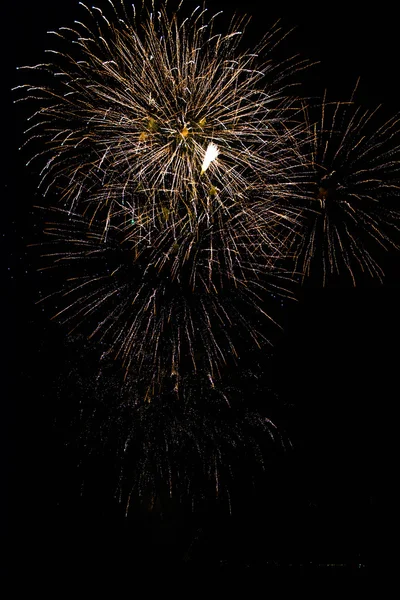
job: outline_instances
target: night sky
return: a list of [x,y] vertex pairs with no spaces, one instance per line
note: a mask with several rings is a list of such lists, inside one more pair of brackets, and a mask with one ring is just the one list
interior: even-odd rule
[[[250,568],[261,573],[270,569],[351,569],[357,573],[375,570],[388,548],[388,506],[394,473],[395,407],[398,399],[399,281],[400,254],[383,253],[379,260],[386,274],[383,284],[360,275],[356,289],[347,277],[336,277],[323,289],[317,274],[297,290],[298,302],[285,301],[279,313],[283,331],[274,333],[274,349],[246,354],[241,369],[254,368],[257,363],[270,416],[293,446],[272,452],[265,474],[255,493],[250,489],[236,489],[233,515],[212,499],[197,514],[172,503],[153,512],[135,511],[126,519],[107,479],[114,466],[108,463],[103,473],[97,464],[83,476],[89,482],[83,493],[79,451],[65,443],[72,437],[67,422],[72,413],[69,372],[80,360],[61,326],[50,320],[52,308],[36,303],[44,276],[37,272],[38,254],[27,246],[38,238],[39,221],[32,205],[40,204],[35,167],[24,167],[28,155],[17,151],[23,139],[24,110],[13,104],[12,87],[22,82],[15,66],[40,62],[49,39],[45,31],[70,24],[80,11],[75,0],[20,2],[3,6],[3,134],[2,240],[3,274],[3,402],[2,437],[3,479],[8,501],[1,513],[8,531],[8,572],[53,579],[72,573],[97,573],[102,567],[123,575],[145,566],[165,566],[177,570],[192,569],[207,572]],[[348,100],[357,78],[361,77],[357,101],[372,109],[383,102],[388,118],[398,110],[397,69],[399,57],[396,16],[388,3],[377,3],[373,12],[346,11],[346,3],[311,4],[271,3],[263,10],[258,2],[245,2],[245,9],[254,16],[253,34],[256,39],[281,16],[284,29],[296,28],[278,52],[298,53],[320,63],[301,75],[304,96],[321,95],[326,87],[331,98]],[[235,6],[209,0],[210,12],[223,8],[231,15]]]

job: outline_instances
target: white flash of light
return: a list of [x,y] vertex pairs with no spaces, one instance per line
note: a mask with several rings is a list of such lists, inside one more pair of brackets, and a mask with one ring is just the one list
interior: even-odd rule
[[201,174],[205,173],[211,163],[212,162],[216,159],[219,154],[219,150],[216,144],[212,143],[209,143],[204,158],[201,170]]

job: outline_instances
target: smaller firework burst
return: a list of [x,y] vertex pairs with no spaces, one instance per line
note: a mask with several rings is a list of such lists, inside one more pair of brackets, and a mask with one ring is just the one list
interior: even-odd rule
[[282,225],[272,209],[268,212],[271,223],[268,246],[263,246],[250,229],[256,225],[256,220],[247,221],[248,214],[239,214],[233,223],[220,219],[209,223],[205,220],[196,230],[177,237],[175,229],[161,228],[151,245],[137,246],[135,234],[131,240],[132,225],[109,228],[106,238],[102,226],[60,209],[54,209],[54,218],[47,222],[45,229],[49,242],[38,246],[45,262],[45,269],[55,269],[60,279],[59,286],[53,281],[52,297],[58,308],[55,318],[67,324],[70,332],[79,326],[90,336],[108,343],[107,352],[122,361],[126,374],[131,370],[152,374],[148,384],[149,399],[163,385],[163,381],[173,375],[178,390],[181,372],[206,372],[212,381],[219,376],[220,366],[238,356],[237,342],[242,337],[261,347],[268,339],[268,327],[260,327],[259,320],[265,318],[265,324],[275,321],[267,312],[266,301],[270,293],[288,295],[288,280],[275,264],[281,257],[280,226],[285,233],[286,224]]
[[348,272],[355,286],[357,271],[365,272],[381,280],[383,275],[378,259],[380,251],[398,247],[400,219],[399,206],[400,184],[400,118],[396,116],[384,121],[378,109],[372,111],[356,106],[352,97],[349,102],[328,102],[325,95],[319,109],[320,117],[314,122],[309,119],[313,108],[307,108],[308,132],[306,146],[310,144],[309,150],[311,178],[309,185],[309,198],[304,215],[306,227],[302,236],[298,239],[297,268],[306,278],[314,269],[322,271],[324,285],[332,275]]
[[[92,486],[96,484],[95,471],[105,474],[102,463],[115,466],[108,472],[111,493],[116,493],[126,512],[141,506],[149,510],[168,504],[171,500],[188,504],[194,510],[202,503],[218,499],[231,511],[232,494],[243,485],[255,484],[258,477],[264,477],[266,462],[272,451],[283,452],[287,445],[284,435],[259,408],[271,393],[260,385],[257,371],[245,371],[233,383],[229,376],[229,384],[222,381],[215,385],[205,376],[185,376],[182,380],[178,403],[172,381],[149,403],[144,399],[142,382],[135,372],[122,386],[113,364],[105,358],[101,365],[101,374],[95,367],[92,376],[87,373],[87,351],[85,355],[85,376],[78,350],[69,366],[68,387],[73,405],[79,397],[79,408],[69,407],[77,438],[71,433],[70,444],[79,449],[82,477],[87,474]],[[236,386],[239,378],[246,391],[246,401],[243,400],[243,389]]]

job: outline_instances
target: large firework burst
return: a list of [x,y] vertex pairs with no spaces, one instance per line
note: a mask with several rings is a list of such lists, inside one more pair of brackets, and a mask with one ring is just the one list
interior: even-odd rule
[[293,174],[299,159],[294,153],[295,144],[290,143],[296,129],[288,126],[295,109],[285,90],[287,73],[302,67],[300,61],[290,60],[279,68],[269,59],[269,51],[283,35],[275,25],[254,50],[245,52],[239,49],[246,23],[244,19],[233,21],[227,33],[221,34],[215,30],[216,15],[206,18],[207,9],[198,7],[186,19],[181,13],[181,4],[172,17],[167,16],[166,5],[143,7],[139,17],[122,4],[117,11],[110,0],[112,12],[109,18],[99,9],[85,7],[90,25],[75,21],[75,28],[62,27],[55,33],[60,43],[60,50],[49,51],[54,62],[28,67],[37,74],[44,72],[47,83],[21,86],[26,96],[39,102],[39,108],[32,117],[28,132],[30,142],[40,140],[41,148],[35,155],[46,160],[41,176],[44,189],[58,191],[66,208],[83,212],[89,203],[92,216],[100,209],[106,209],[105,225],[107,229],[115,211],[120,212],[122,206],[128,206],[132,219],[141,224],[137,236],[168,218],[178,223],[185,213],[192,219],[205,212],[213,213],[217,202],[225,209],[247,196],[248,191],[261,184],[269,196],[293,195]]

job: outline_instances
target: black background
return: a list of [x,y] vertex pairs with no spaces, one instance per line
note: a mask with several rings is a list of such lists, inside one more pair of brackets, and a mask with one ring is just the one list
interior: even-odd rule
[[[49,319],[50,314],[36,303],[41,283],[27,244],[36,236],[32,205],[38,203],[37,172],[24,166],[28,155],[19,151],[24,125],[10,89],[22,82],[15,66],[40,62],[49,41],[45,31],[69,24],[81,14],[76,0],[40,1],[23,1],[3,7],[2,133],[3,137],[2,219],[4,305],[2,347],[3,387],[3,478],[9,502],[3,514],[8,530],[8,570],[40,578],[43,574],[98,573],[100,568],[129,575],[138,565],[166,565],[171,569],[250,569],[262,571],[271,568],[349,568],[358,573],[373,570],[385,556],[390,530],[389,509],[394,468],[395,412],[398,397],[397,386],[399,323],[399,257],[384,255],[385,284],[361,278],[356,289],[340,277],[323,290],[318,280],[310,280],[299,292],[299,301],[285,306],[282,315],[283,334],[277,336],[274,351],[260,358],[270,386],[279,394],[281,411],[275,416],[291,440],[294,448],[272,461],[259,494],[242,491],[236,512],[231,516],[215,505],[197,515],[175,508],[162,516],[142,514],[127,519],[104,483],[105,492],[81,494],[78,458],[65,449],[65,434],[56,423],[63,397],[58,391],[67,359],[65,331]],[[348,99],[359,75],[361,78],[357,100],[371,108],[383,102],[389,116],[398,110],[397,80],[398,52],[396,16],[388,3],[377,3],[374,10],[360,11],[339,3],[267,3],[246,2],[246,11],[254,17],[248,45],[281,16],[284,29],[296,27],[281,51],[321,61],[304,75],[304,95],[322,94],[327,87],[331,98]],[[209,1],[210,12],[224,8],[228,14],[243,7]],[[184,564],[185,552],[191,558]]]

